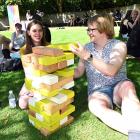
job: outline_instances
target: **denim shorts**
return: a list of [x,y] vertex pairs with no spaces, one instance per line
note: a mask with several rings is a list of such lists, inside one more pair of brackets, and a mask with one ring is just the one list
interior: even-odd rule
[[94,94],[94,92],[100,92],[98,93],[104,95],[109,99],[111,108],[113,109],[113,95],[114,87],[118,84],[113,84],[115,85],[106,86],[99,88],[95,89],[92,93],[93,94],[89,94],[89,96]]

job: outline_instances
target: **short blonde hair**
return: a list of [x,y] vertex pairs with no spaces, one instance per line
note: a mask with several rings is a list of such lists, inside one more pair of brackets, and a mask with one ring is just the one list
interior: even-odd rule
[[90,18],[89,18],[87,23],[88,25],[91,24],[96,23],[97,24],[97,28],[100,33],[106,33],[106,34],[110,40],[111,39],[114,37],[114,24],[113,17],[111,15],[107,14],[99,14],[94,16]]

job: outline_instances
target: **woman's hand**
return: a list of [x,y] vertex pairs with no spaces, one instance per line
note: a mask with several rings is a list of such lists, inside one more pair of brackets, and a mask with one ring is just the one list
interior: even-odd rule
[[86,50],[84,48],[79,42],[78,45],[80,47],[76,47],[72,45],[71,46],[71,51],[82,59],[86,60],[90,57],[90,53]]

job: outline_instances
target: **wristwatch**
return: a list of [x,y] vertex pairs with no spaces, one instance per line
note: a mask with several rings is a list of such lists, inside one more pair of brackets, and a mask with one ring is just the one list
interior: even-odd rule
[[90,52],[90,56],[87,60],[90,64],[93,60],[93,56]]

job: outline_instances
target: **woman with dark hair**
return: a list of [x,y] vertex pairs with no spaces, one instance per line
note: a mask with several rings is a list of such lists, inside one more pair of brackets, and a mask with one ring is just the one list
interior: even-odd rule
[[[26,31],[26,43],[24,47],[20,50],[21,55],[25,54],[29,54],[32,53],[32,48],[36,46],[46,46],[50,44],[47,41],[46,43],[45,34],[42,23],[41,22],[37,20],[33,20],[33,21],[29,23]],[[28,102],[29,98],[32,98],[33,96],[33,94],[29,92],[27,88],[25,86],[25,84],[24,84],[19,94],[20,98],[19,96],[19,107],[22,109],[26,109],[28,106]]]
[[45,46],[49,44],[46,40],[45,38],[45,34],[43,26],[41,22],[37,20],[34,20],[28,24],[26,32],[26,42],[24,47],[20,49],[21,54],[27,54],[32,53],[32,47],[39,46]]

